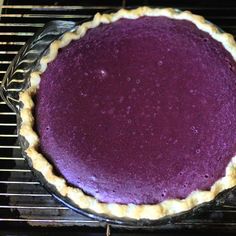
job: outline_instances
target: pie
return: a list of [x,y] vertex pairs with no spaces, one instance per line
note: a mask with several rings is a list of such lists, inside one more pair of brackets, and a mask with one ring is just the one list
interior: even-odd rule
[[120,10],[116,13],[106,14],[96,14],[93,20],[78,26],[75,31],[65,33],[62,37],[51,44],[48,53],[40,61],[40,69],[31,73],[29,87],[19,95],[22,106],[20,111],[21,123],[19,132],[27,141],[29,145],[25,152],[30,159],[34,168],[42,174],[47,182],[55,187],[58,193],[71,201],[79,208],[115,219],[125,218],[138,220],[143,219],[156,220],[162,217],[186,211],[200,204],[214,199],[218,193],[236,185],[236,80],[236,45],[232,35],[223,32],[200,16],[195,15],[187,11],[183,12],[173,9],[152,9],[145,6],[134,10]]

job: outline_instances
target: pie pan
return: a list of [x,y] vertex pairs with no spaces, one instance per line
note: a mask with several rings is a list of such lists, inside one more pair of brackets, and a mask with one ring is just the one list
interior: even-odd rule
[[[20,92],[28,88],[30,84],[29,77],[30,73],[37,70],[40,60],[43,56],[47,55],[49,46],[53,41],[58,39],[66,32],[72,32],[79,26],[75,22],[63,21],[52,21],[47,24],[28,41],[11,63],[6,73],[1,86],[1,95],[5,102],[17,115],[17,130],[21,125],[21,120],[19,114],[19,110],[21,106],[18,100]],[[33,168],[31,160],[27,155],[25,151],[28,146],[28,144],[24,137],[19,135],[19,142],[22,149],[22,153],[26,160],[30,168],[48,192],[49,192],[58,200],[73,210],[79,213],[105,223],[113,224],[114,225],[135,228],[158,228],[162,225],[169,224],[193,218],[200,211],[204,208],[205,210],[210,206],[211,202],[201,204],[188,211],[174,215],[165,217],[159,220],[131,220],[127,218],[118,219],[112,218],[89,211],[81,209],[70,200],[57,192],[56,188],[45,180],[42,174]],[[215,200],[224,198],[224,194],[221,193]]]

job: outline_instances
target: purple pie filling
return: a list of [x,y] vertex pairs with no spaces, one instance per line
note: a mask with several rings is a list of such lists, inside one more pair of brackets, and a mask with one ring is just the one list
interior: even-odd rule
[[170,19],[163,17],[143,17],[136,20],[123,19],[111,24],[102,25],[88,31],[82,39],[75,41],[60,51],[56,60],[49,64],[47,71],[43,73],[39,91],[36,98],[36,119],[41,145],[41,151],[45,154],[68,183],[79,188],[103,202],[130,203],[140,204],[145,203],[151,204],[174,198],[185,198],[195,189],[207,190],[218,179],[224,176],[226,167],[236,150],[236,65],[232,57],[219,42],[215,41],[209,34],[201,31],[193,24],[187,21]]

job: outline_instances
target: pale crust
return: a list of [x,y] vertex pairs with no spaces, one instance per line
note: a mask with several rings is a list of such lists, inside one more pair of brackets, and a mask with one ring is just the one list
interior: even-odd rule
[[61,195],[70,199],[76,205],[82,209],[90,210],[99,214],[104,214],[112,218],[120,218],[124,217],[132,219],[145,219],[156,220],[162,217],[186,211],[201,203],[211,201],[220,192],[236,185],[236,156],[232,158],[226,169],[225,176],[214,183],[209,191],[204,191],[198,190],[191,193],[187,198],[182,200],[176,199],[167,200],[155,205],[138,205],[130,204],[126,205],[101,203],[91,196],[86,195],[81,189],[69,186],[63,178],[54,174],[52,166],[42,154],[38,152],[39,140],[37,133],[33,130],[34,118],[32,112],[34,105],[32,98],[39,86],[40,80],[40,75],[47,69],[47,64],[55,59],[57,55],[58,49],[64,47],[69,44],[72,40],[76,40],[84,36],[88,29],[96,27],[101,24],[108,24],[116,21],[122,18],[136,19],[142,16],[164,16],[179,20],[187,20],[192,22],[201,30],[207,32],[216,40],[222,43],[226,50],[228,50],[236,61],[236,44],[232,35],[220,32],[216,27],[208,22],[202,17],[191,13],[187,11],[181,12],[170,8],[160,9],[153,9],[146,7],[141,7],[134,10],[120,10],[116,13],[108,14],[96,14],[93,20],[85,23],[76,28],[75,32],[71,32],[65,33],[61,39],[53,42],[50,46],[49,53],[40,60],[41,67],[39,71],[32,72],[30,77],[31,85],[29,88],[20,94],[20,100],[23,105],[20,112],[22,123],[19,131],[20,135],[25,137],[29,144],[26,152],[32,162],[33,167],[42,174],[49,183],[55,186],[57,190]]

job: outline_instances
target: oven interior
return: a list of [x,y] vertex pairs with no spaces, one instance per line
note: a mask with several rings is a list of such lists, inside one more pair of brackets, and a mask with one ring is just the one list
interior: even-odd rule
[[[37,233],[44,232],[44,235],[53,233],[62,234],[74,232],[85,235],[109,235],[109,231],[114,235],[145,235],[147,234],[170,235],[174,232],[177,235],[183,235],[182,232],[213,232],[232,233],[236,231],[236,190],[227,191],[224,196],[215,201],[207,207],[201,207],[190,217],[173,222],[169,222],[163,225],[159,225],[154,231],[146,231],[140,230],[132,231],[125,229],[116,228],[78,214],[74,212],[54,199],[40,184],[31,172],[21,154],[21,150],[17,141],[16,124],[16,117],[14,112],[0,99],[0,235],[5,235],[6,232],[19,235],[31,235],[33,229],[37,229]],[[78,1],[64,0],[59,0],[55,1],[49,0],[23,0],[19,1],[13,0],[0,0],[0,79],[1,81],[6,71],[12,60],[18,51],[31,36],[47,22],[54,20],[72,20],[78,22],[89,18],[97,12],[102,12],[112,10],[117,10],[124,7],[128,8],[132,8],[143,5],[166,7],[174,7],[183,10],[188,9],[194,13],[202,15],[220,27],[227,32],[236,35],[236,1],[232,0],[217,1],[209,0],[161,0],[157,1],[151,0],[103,0],[99,1],[91,0],[82,0]]]

